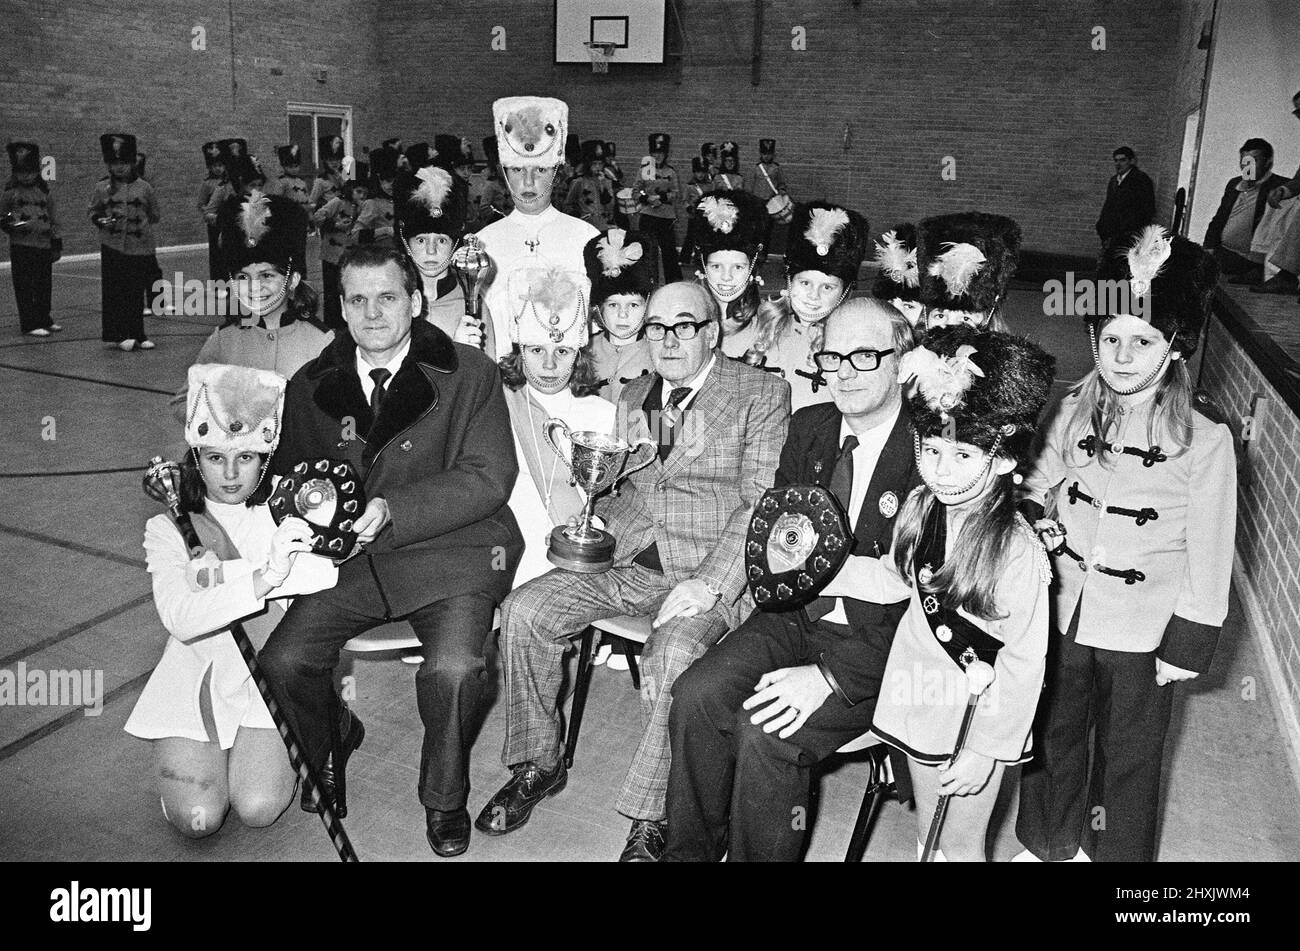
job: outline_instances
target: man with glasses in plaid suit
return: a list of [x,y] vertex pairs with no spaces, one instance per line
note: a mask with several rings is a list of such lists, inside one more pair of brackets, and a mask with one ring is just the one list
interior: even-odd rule
[[501,644],[507,683],[507,735],[502,759],[514,775],[481,811],[475,826],[488,835],[503,835],[525,824],[537,803],[562,789],[568,777],[563,762],[559,707],[564,655],[574,637],[592,621],[616,615],[654,616],[654,629],[643,649],[641,698],[644,730],[615,808],[634,822],[620,861],[656,861],[664,850],[665,799],[669,770],[668,719],[671,687],[679,674],[754,610],[745,584],[743,547],[753,508],[774,477],[789,418],[790,388],[785,381],[722,356],[717,347],[721,333],[719,308],[702,284],[675,282],[657,290],[648,301],[645,331],[655,372],[630,382],[619,396],[619,419],[626,420],[629,443],[648,433],[651,444],[638,450],[658,457],[625,479],[617,496],[603,497],[596,508],[617,541],[612,570],[592,575],[556,569],[513,591],[503,604]]

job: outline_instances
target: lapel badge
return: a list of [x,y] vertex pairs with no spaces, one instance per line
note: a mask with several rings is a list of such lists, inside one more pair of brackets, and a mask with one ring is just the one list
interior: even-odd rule
[[936,597],[932,595],[927,595],[922,602],[924,611],[928,615],[933,615],[938,611],[939,605]]
[[413,445],[410,439],[403,441],[400,445],[400,449],[405,452],[412,451]]
[[925,564],[918,572],[918,580],[920,584],[928,586],[931,582],[933,575],[933,569],[929,564]]
[[938,640],[944,643],[948,643],[952,640],[953,634],[950,628],[946,625],[939,625],[935,631],[936,636]]
[[891,490],[882,494],[879,500],[879,508],[880,514],[886,518],[892,518],[896,513],[898,509],[898,496]]

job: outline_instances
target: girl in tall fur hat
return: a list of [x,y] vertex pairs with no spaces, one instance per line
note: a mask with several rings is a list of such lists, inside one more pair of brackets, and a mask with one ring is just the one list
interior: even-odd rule
[[586,499],[572,484],[565,462],[546,445],[545,428],[548,419],[560,418],[574,431],[614,432],[616,405],[598,396],[600,387],[589,346],[588,298],[590,291],[585,275],[535,259],[525,260],[501,278],[508,283],[512,351],[498,361],[512,423],[516,455],[522,464],[509,503],[525,539],[525,550],[514,578],[516,587],[554,568],[545,555],[550,530],[580,516]]
[[916,247],[921,304],[925,307],[925,328],[961,323],[1002,331],[1007,330],[1001,316],[1001,306],[1018,263],[1021,240],[1020,226],[1013,220],[1004,216],[971,211],[923,219],[917,231]]
[[[912,491],[897,519],[892,551],[882,559],[849,558],[860,596],[885,603],[910,598],[887,661],[871,731],[906,754],[916,795],[919,849],[940,796],[952,796],[939,845],[948,860],[985,861],[988,823],[1006,767],[1030,758],[1031,726],[1041,690],[1047,645],[1050,569],[1042,545],[1016,507],[1015,470],[1025,459],[1053,379],[1054,359],[1028,340],[962,326],[936,329],[899,363],[899,380],[906,385],[922,484]],[[995,678],[978,703],[964,750],[951,759],[968,697],[966,670],[977,659],[992,667]]]
[[593,337],[590,345],[597,376],[601,382],[601,396],[615,404],[623,387],[637,377],[654,371],[647,342],[641,335],[648,299],[658,282],[657,249],[651,238],[638,232],[614,228],[591,239],[584,249],[584,261],[591,286],[592,315],[599,331]]
[[902,313],[915,330],[923,328],[924,307],[920,299],[920,279],[915,225],[904,223],[892,230],[884,233],[875,244],[874,257],[879,269],[872,291],[873,296],[889,303]]
[[[307,214],[295,200],[282,196],[268,196],[255,189],[250,195],[230,198],[219,213],[218,226],[222,261],[227,268],[233,292],[226,322],[206,339],[194,363],[230,364],[272,371],[287,379],[330,344],[334,335],[317,320],[318,294],[304,279]],[[171,402],[177,419],[184,419],[186,391],[183,387]]]
[[812,355],[822,349],[825,319],[850,296],[856,284],[858,271],[865,255],[869,231],[867,220],[857,212],[823,201],[796,205],[789,231],[789,241],[785,258],[787,289],[778,296],[761,303],[757,316],[753,341],[745,357],[746,362],[781,374],[791,386],[791,410],[832,399]]
[[758,286],[761,282],[756,272],[756,262],[762,251],[762,236],[766,223],[766,210],[761,200],[743,191],[719,190],[702,199],[692,214],[696,254],[696,276],[708,289],[722,310],[722,349],[727,356],[741,358],[748,350],[754,338],[753,322],[760,304]]
[[259,649],[284,614],[287,598],[334,586],[338,571],[328,559],[310,553],[311,526],[300,518],[287,518],[277,528],[266,503],[274,485],[266,465],[280,438],[285,380],[271,371],[206,363],[190,367],[184,438],[190,449],[181,462],[180,500],[207,552],[193,561],[180,534],[165,513],[154,516],[146,525],[144,542],[156,609],[170,637],[124,728],[130,734],[152,742],[154,765],[164,816],[179,833],[195,839],[217,832],[231,807],[248,826],[273,824],[292,800],[296,779],[282,740],[228,628],[238,621]]
[[1022,777],[1017,833],[1030,858],[1049,860],[1151,861],[1155,857],[1162,755],[1173,695],[1171,683],[1196,677],[1209,667],[1227,609],[1235,531],[1236,473],[1232,432],[1205,396],[1193,392],[1187,365],[1208,315],[1218,267],[1200,246],[1153,225],[1146,228],[1131,247],[1105,257],[1100,277],[1119,282],[1126,293],[1102,301],[1101,312],[1086,319],[1095,367],[1062,398],[1026,482],[1026,508],[1036,517],[1056,563],[1054,656],[1038,730],[1042,745],[1040,761]]
[[61,258],[63,241],[53,199],[49,187],[40,174],[41,159],[38,144],[31,142],[11,142],[6,145],[13,175],[0,189],[0,229],[10,237],[12,274],[21,330],[25,335],[41,338],[64,329],[51,318],[52,266]]

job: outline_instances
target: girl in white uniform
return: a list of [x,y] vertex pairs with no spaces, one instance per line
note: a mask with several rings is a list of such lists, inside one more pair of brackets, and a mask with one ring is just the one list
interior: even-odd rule
[[229,629],[238,621],[259,648],[284,612],[285,598],[334,586],[338,571],[328,559],[309,553],[312,528],[302,519],[288,518],[277,528],[265,504],[272,488],[265,466],[279,439],[285,380],[276,374],[251,368],[208,364],[190,367],[186,440],[192,451],[181,464],[181,497],[208,552],[193,562],[177,528],[163,513],[148,520],[144,541],[156,608],[169,635],[161,658],[125,725],[126,732],[151,741],[164,816],[183,835],[198,839],[217,831],[232,806],[246,824],[259,827],[272,824],[291,802],[296,780],[282,741]]
[[525,541],[525,550],[514,577],[516,587],[556,567],[545,557],[551,529],[581,515],[586,497],[570,483],[570,471],[564,461],[547,444],[545,428],[549,419],[560,419],[574,432],[590,431],[609,435],[615,431],[615,405],[597,395],[600,388],[588,344],[589,285],[584,273],[543,265],[534,260],[525,262],[500,278],[506,282],[512,307],[510,326],[512,351],[499,361],[520,469],[509,503]]

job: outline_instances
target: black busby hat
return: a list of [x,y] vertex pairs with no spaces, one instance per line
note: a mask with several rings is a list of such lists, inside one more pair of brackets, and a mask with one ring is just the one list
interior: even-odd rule
[[785,262],[788,275],[815,270],[840,278],[847,286],[855,283],[867,250],[869,227],[867,219],[859,213],[825,201],[796,204],[791,222]]
[[652,153],[658,151],[669,151],[671,144],[671,135],[667,133],[659,132],[648,135],[648,151]]
[[701,144],[700,151],[700,157],[707,159],[712,151],[716,148],[715,143],[711,142],[705,142]]
[[604,144],[602,140],[584,140],[581,144],[581,160],[587,163],[601,161],[604,157]]
[[221,152],[222,157],[229,167],[230,163],[249,158],[247,142],[244,138],[229,138],[218,140],[217,144]]
[[214,163],[221,162],[224,164],[225,158],[222,153],[220,141],[213,140],[205,143],[201,149],[206,165],[210,166]]
[[616,157],[616,144],[611,141],[604,141],[604,149],[606,157],[611,158]]
[[499,147],[495,135],[490,135],[482,138],[482,144],[487,162],[490,164],[497,164],[499,160]]
[[298,144],[295,143],[277,147],[276,152],[278,160],[283,167],[301,164],[301,149]]
[[880,269],[872,289],[872,294],[876,298],[890,303],[902,312],[914,327],[920,323],[924,308],[920,302],[920,277],[918,269],[915,224],[904,223],[883,234],[875,244],[874,259]]
[[12,141],[7,144],[6,148],[13,173],[39,171],[40,161],[40,151],[37,143],[24,141]]
[[454,240],[462,236],[465,226],[464,215],[458,212],[458,203],[452,199],[454,180],[452,174],[439,166],[426,166],[417,172],[400,174],[394,186],[394,209],[402,237],[408,241],[415,235],[431,233],[446,234]]
[[1055,372],[1055,358],[1025,338],[960,324],[936,328],[928,333],[922,344],[904,356],[899,365],[899,380],[905,384],[912,423],[919,437],[944,435],[982,448],[1019,461],[1024,461],[1033,441],[1039,415],[1049,396]]
[[736,250],[753,257],[761,244],[765,230],[767,213],[763,201],[744,190],[724,190],[713,192],[700,201],[693,212],[691,225],[696,236],[697,247],[704,258],[717,251]]
[[1146,320],[1171,342],[1171,348],[1189,358],[1197,349],[1199,338],[1209,314],[1219,268],[1212,256],[1196,243],[1180,236],[1171,236],[1159,225],[1149,225],[1129,244],[1110,249],[1103,257],[1097,276],[1103,280],[1128,281],[1129,295],[1097,294],[1100,314],[1086,318],[1098,328],[1110,317],[1126,312]]
[[564,157],[566,162],[573,165],[578,164],[582,159],[582,146],[580,138],[578,134],[573,132],[569,132],[566,137],[564,151]]
[[323,166],[328,159],[341,162],[345,159],[345,147],[343,138],[338,135],[327,135],[318,137],[318,162]]
[[133,135],[121,133],[108,133],[100,136],[102,156],[105,163],[123,162],[135,165],[137,151],[137,139]]
[[412,171],[415,172],[427,166],[434,164],[434,149],[426,142],[419,142],[408,147],[404,153]]
[[758,141],[758,148],[760,153],[770,153],[775,152],[776,146],[776,140],[773,138],[760,138]]
[[224,203],[219,214],[220,243],[228,271],[232,274],[251,264],[268,263],[287,272],[291,270],[304,275],[305,261],[300,259],[305,243],[308,226],[307,214],[297,202],[283,196],[269,196],[255,189],[249,196],[235,196]]
[[373,178],[378,179],[395,179],[397,174],[399,153],[395,148],[381,147],[370,152],[370,171]]
[[614,228],[587,241],[583,253],[586,272],[591,284],[591,304],[598,307],[611,296],[619,294],[637,294],[647,298],[658,284],[657,246],[653,239],[636,231],[626,231]]
[[707,172],[709,168],[708,160],[703,157],[697,156],[692,158],[692,172]]
[[720,155],[729,155],[727,154],[738,156],[738,152],[739,150],[737,142],[728,140],[721,143],[719,147]]
[[927,218],[920,223],[917,235],[918,268],[920,279],[921,301],[927,309],[973,313],[989,313],[998,305],[1017,266],[1021,241],[1020,226],[1012,219],[1004,216],[972,211]]
[[450,171],[455,168],[472,162],[472,158],[466,154],[460,137],[450,134],[437,134],[434,141],[434,150],[437,154],[432,159],[432,163]]

